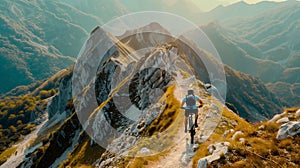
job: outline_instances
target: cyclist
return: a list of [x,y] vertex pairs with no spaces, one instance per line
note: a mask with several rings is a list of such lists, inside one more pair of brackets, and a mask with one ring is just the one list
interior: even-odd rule
[[203,101],[196,95],[194,95],[194,93],[193,89],[189,89],[188,92],[188,93],[185,98],[183,98],[181,105],[182,108],[186,103],[185,112],[185,134],[187,131],[187,123],[189,114],[191,113],[195,114],[195,128],[199,127],[198,126],[197,122],[198,116],[198,107],[196,105],[196,101],[198,101],[200,105],[199,107],[202,107],[203,105]]

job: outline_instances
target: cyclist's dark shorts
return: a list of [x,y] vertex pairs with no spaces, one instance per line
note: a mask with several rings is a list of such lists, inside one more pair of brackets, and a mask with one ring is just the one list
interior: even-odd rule
[[188,117],[190,113],[192,113],[196,115],[198,113],[198,109],[187,109],[189,110],[185,110],[185,117]]

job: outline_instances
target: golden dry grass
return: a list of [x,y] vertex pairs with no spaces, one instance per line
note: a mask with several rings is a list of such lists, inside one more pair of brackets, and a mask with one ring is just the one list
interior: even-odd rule
[[59,166],[62,167],[87,167],[87,165],[92,165],[95,161],[96,160],[100,158],[102,154],[105,150],[103,148],[96,144],[93,146],[90,145],[90,139],[89,137],[85,137],[82,141],[81,143],[76,146],[75,145],[75,150],[70,154],[69,154],[68,158],[64,163]]
[[[299,159],[300,159],[298,152],[300,149],[300,137],[298,136],[290,138],[280,141],[276,139],[276,135],[280,125],[273,122],[265,122],[258,124],[253,124],[246,122],[246,121],[230,111],[224,108],[222,115],[224,117],[223,120],[235,121],[239,124],[233,129],[236,131],[242,131],[244,134],[234,140],[230,139],[233,133],[229,134],[225,137],[221,137],[224,132],[224,128],[226,131],[232,127],[229,125],[220,124],[215,130],[208,140],[200,145],[199,149],[196,154],[193,158],[193,167],[196,167],[199,159],[208,155],[207,146],[214,143],[227,141],[230,142],[229,150],[229,154],[224,158],[209,165],[209,167],[214,167],[218,165],[223,164],[224,165],[220,167],[296,167],[300,163]],[[245,142],[241,143],[238,139],[241,137],[245,138]],[[259,129],[257,128],[264,124],[264,129]],[[295,109],[285,109],[288,111],[295,111]]]
[[14,154],[18,147],[19,146],[16,146],[9,148],[0,154],[0,165],[4,163],[4,161],[5,163],[7,159],[13,154]]

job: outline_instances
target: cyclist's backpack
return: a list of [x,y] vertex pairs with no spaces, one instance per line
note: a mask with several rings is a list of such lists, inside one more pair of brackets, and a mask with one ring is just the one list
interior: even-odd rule
[[187,95],[186,98],[186,102],[187,106],[191,106],[189,107],[196,105],[196,103],[195,96],[193,95]]

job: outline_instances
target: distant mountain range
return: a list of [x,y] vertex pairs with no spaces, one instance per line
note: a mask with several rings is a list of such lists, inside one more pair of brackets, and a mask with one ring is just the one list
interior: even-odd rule
[[[275,9],[253,18],[240,21],[233,24],[227,24],[213,23],[202,27],[215,45],[221,56],[222,56],[225,63],[237,69],[250,74],[260,77],[263,81],[268,82],[281,81],[294,83],[297,78],[291,79],[285,75],[281,75],[280,73],[285,70],[284,74],[289,74],[297,69],[300,64],[299,50],[300,50],[298,37],[300,33],[299,23],[300,15],[300,3],[296,2],[292,3],[290,2]],[[271,67],[274,74],[270,79],[269,72],[263,72],[269,70]],[[241,64],[250,64],[252,66],[245,66]],[[259,65],[261,65],[264,70],[262,71]]]
[[[86,13],[90,15],[91,16],[96,17],[101,21],[101,25],[109,21],[113,18],[115,18],[125,14],[129,12],[129,10],[118,0],[89,0],[85,1],[79,0],[54,0],[60,3],[67,4],[71,6],[84,13]],[[74,20],[79,20],[75,18],[74,18]]]
[[[0,4],[1,32],[1,54],[0,61],[5,65],[0,67],[1,83],[0,93],[4,93],[19,85],[26,85],[38,80],[45,79],[61,69],[66,68],[72,64],[89,33],[96,25],[100,25],[113,18],[127,13],[131,11],[150,10],[149,9],[173,12],[182,15],[196,23],[205,24],[202,28],[213,42],[220,54],[224,63],[242,72],[261,78],[265,83],[282,82],[293,85],[299,83],[298,78],[300,58],[298,35],[299,35],[299,2],[263,2],[255,4],[248,4],[244,2],[240,2],[227,6],[220,6],[209,12],[201,12],[187,1],[183,6],[179,2],[166,4],[167,1],[153,1],[152,4],[142,5],[147,2],[128,2],[121,0],[107,1],[78,1],[64,0],[48,1],[42,0],[26,2],[22,1],[11,1],[5,0]],[[298,96],[297,92],[291,94]],[[275,89],[274,85],[269,89]]]
[[74,61],[83,43],[86,39],[90,30],[99,23],[97,18],[76,9],[69,5],[54,1],[15,1],[3,0],[0,5],[0,44],[1,48],[0,59],[1,64],[0,71],[1,78],[0,81],[1,84],[0,93],[3,93],[19,85],[26,85],[38,80],[44,79],[52,75],[58,71],[71,65]]
[[195,22],[202,25],[208,23],[212,21],[216,21],[222,24],[226,24],[241,20],[243,20],[247,18],[255,17],[268,11],[271,11],[277,7],[285,3],[283,2],[277,2],[267,1],[259,2],[255,4],[249,4],[243,1],[242,1],[226,6],[221,5],[212,10],[208,12],[205,12],[200,15],[197,20],[193,20]]
[[[300,81],[299,73],[300,71],[300,59],[299,55],[300,51],[300,43],[299,39],[300,31],[300,2],[294,1],[291,1],[277,4],[273,9],[260,14],[254,17],[246,19],[238,20],[234,22],[221,22],[223,23],[214,22],[202,27],[214,44],[222,58],[224,63],[238,70],[258,77],[270,86],[271,90],[282,98],[287,100],[292,105],[299,105],[300,94],[292,89],[294,84],[296,87]],[[285,93],[290,96],[281,96]],[[291,99],[296,99],[295,101],[291,101]]]

